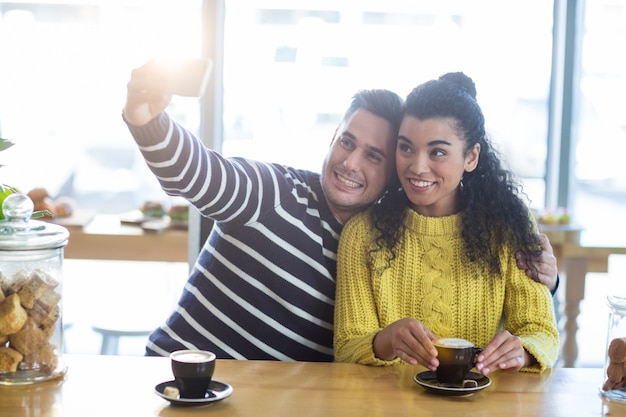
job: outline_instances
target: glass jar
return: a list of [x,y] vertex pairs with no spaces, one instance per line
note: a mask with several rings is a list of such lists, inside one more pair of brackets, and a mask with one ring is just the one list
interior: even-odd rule
[[618,296],[608,296],[607,301],[609,312],[609,323],[605,355],[604,378],[601,390],[603,396],[609,399],[626,402],[626,297]]
[[64,376],[67,369],[63,361],[62,276],[63,248],[67,245],[69,234],[67,229],[57,225],[31,219],[34,204],[25,194],[12,194],[5,199],[2,207],[5,220],[0,221],[0,384],[8,385],[19,384],[30,384],[58,378]]

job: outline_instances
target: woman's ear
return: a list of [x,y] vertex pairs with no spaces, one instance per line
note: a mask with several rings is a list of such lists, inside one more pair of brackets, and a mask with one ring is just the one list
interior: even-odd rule
[[477,165],[479,160],[480,150],[481,149],[480,144],[476,143],[466,154],[465,159],[465,172],[471,172],[475,169]]

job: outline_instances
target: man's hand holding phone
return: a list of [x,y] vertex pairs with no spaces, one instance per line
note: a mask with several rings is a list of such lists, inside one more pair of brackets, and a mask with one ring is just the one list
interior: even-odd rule
[[144,125],[164,111],[169,104],[173,95],[192,97],[198,97],[204,94],[212,68],[212,61],[205,59],[187,59],[177,60],[151,59],[142,66],[133,70],[127,88],[127,98],[124,110],[124,116],[127,122],[139,126]]

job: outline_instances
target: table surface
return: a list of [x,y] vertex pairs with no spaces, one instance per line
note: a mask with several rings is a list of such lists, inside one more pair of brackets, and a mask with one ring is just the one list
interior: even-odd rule
[[188,248],[188,231],[170,227],[158,232],[154,231],[145,231],[138,225],[130,225],[122,223],[119,216],[113,215],[97,215],[84,226],[73,226],[65,225],[70,234],[68,244],[64,250],[64,258],[118,260],[179,262],[187,262],[189,257]]
[[560,364],[566,367],[575,367],[578,354],[577,335],[578,326],[577,319],[580,313],[580,303],[584,299],[587,274],[589,272],[599,272],[604,273],[608,272],[609,256],[626,254],[626,242],[622,241],[622,245],[590,245],[581,238],[582,229],[575,225],[561,225],[553,226],[539,225],[539,229],[548,236],[554,250],[561,279],[561,288],[557,293],[557,297],[562,304],[559,312],[565,317],[561,322],[561,347]]
[[173,406],[153,392],[157,384],[172,379],[169,359],[160,357],[64,355],[69,371],[64,379],[26,386],[0,386],[0,416],[22,417],[33,416],[45,417],[152,416],[170,417],[203,415],[222,416],[372,416],[508,416],[613,416],[626,415],[626,403],[605,400],[599,393],[604,370],[598,368],[558,368],[539,374],[497,372],[491,376],[493,385],[468,397],[447,397],[427,392],[413,380],[414,375],[424,369],[410,366],[374,367],[355,364],[257,361],[217,360],[214,379],[232,386],[234,391],[230,397],[207,406],[189,408]]

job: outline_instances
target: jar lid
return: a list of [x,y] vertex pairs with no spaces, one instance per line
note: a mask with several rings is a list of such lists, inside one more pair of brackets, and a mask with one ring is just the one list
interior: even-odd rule
[[621,315],[626,315],[626,297],[622,296],[612,295],[607,296],[607,302],[609,307],[612,311]]
[[69,237],[69,232],[64,227],[57,225],[31,219],[34,207],[32,200],[26,195],[19,193],[15,193],[6,197],[2,205],[2,209],[5,219],[4,221],[0,221],[0,250],[30,250],[59,248],[66,245]]

